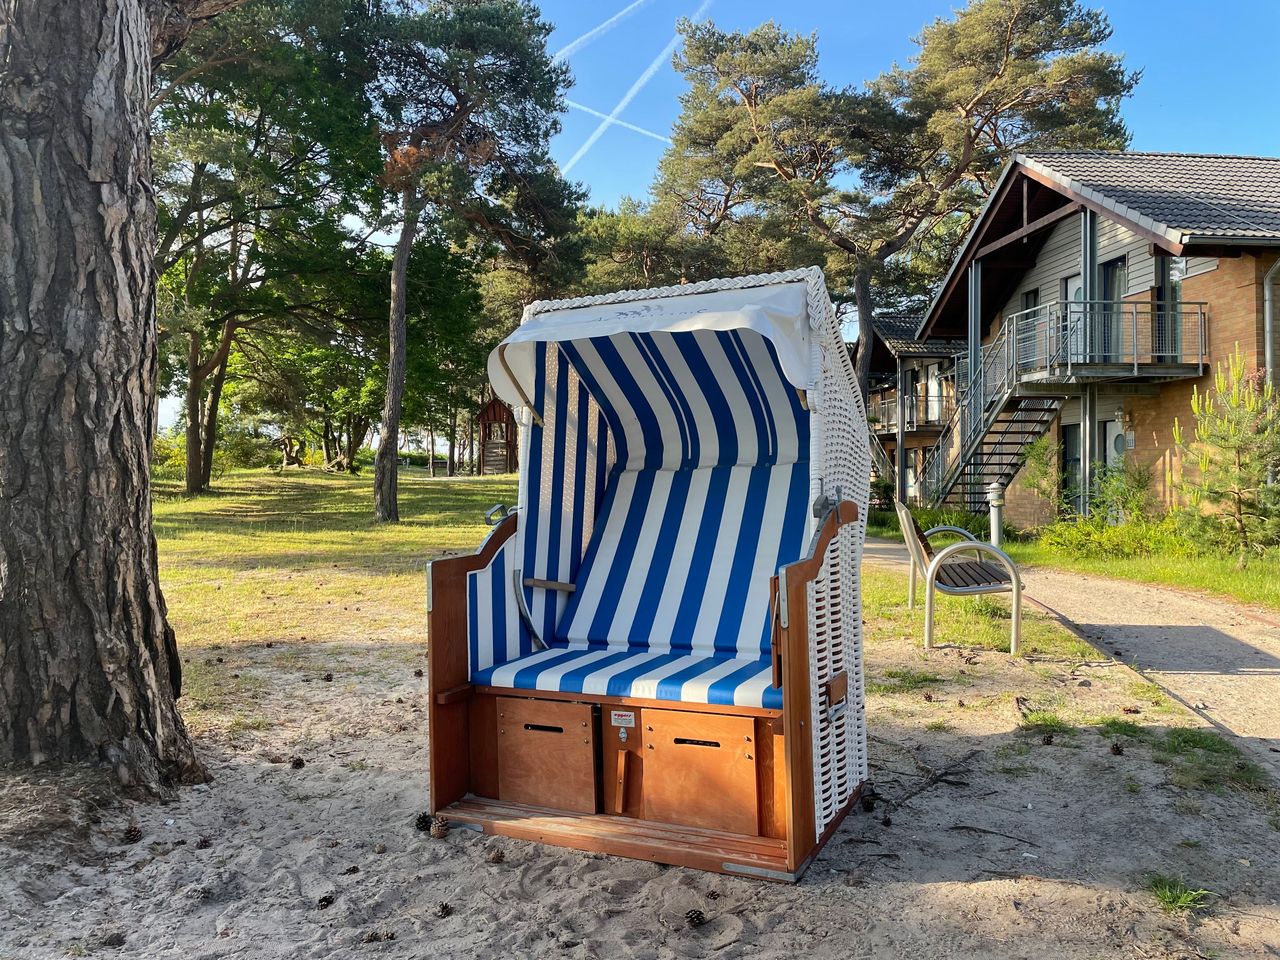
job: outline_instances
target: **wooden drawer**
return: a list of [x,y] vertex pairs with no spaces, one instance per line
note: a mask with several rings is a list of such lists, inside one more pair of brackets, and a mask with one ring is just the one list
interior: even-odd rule
[[499,697],[497,703],[498,796],[502,800],[579,813],[596,813],[597,805],[595,712],[592,705],[560,701]]
[[755,836],[760,832],[754,719],[705,713],[648,709],[643,714],[644,764],[644,818],[653,820]]

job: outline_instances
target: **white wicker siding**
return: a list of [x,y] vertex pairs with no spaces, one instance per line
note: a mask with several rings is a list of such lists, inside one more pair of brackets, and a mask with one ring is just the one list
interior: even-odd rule
[[[865,720],[861,605],[859,576],[868,505],[871,466],[869,440],[863,403],[819,269],[809,270],[809,304],[813,346],[822,376],[809,402],[813,415],[812,458],[813,496],[837,494],[858,504],[859,519],[844,527],[832,541],[824,558],[821,576],[808,589],[815,808],[815,823],[819,836],[848,803],[854,791],[868,776],[867,737]],[[823,685],[842,670],[849,676],[848,700],[840,712],[833,712],[822,696]]]

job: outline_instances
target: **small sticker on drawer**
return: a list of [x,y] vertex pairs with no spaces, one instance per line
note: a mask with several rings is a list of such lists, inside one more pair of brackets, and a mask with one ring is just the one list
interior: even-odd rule
[[634,711],[630,711],[610,710],[611,724],[616,727],[623,727],[634,728],[636,725],[636,717]]

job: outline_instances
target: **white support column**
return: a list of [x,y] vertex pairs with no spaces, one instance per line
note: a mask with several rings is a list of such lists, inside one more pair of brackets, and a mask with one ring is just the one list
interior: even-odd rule
[[896,361],[897,373],[896,379],[897,409],[895,464],[896,493],[898,501],[905,504],[907,500],[906,452],[905,441],[906,407],[905,377],[902,359],[898,357]]

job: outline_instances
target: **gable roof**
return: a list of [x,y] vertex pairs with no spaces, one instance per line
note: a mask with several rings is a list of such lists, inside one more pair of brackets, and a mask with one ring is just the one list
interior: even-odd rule
[[939,338],[918,339],[916,335],[923,317],[891,314],[876,315],[872,321],[872,329],[893,356],[898,357],[910,356],[939,357],[949,356],[967,349],[966,340]]
[[[1015,154],[1003,169],[916,331],[918,335],[937,330],[957,336],[964,323],[963,282],[968,266],[990,238],[1022,235],[1021,257],[1033,256],[1054,218],[1085,207],[1122,223],[1169,254],[1213,256],[1225,247],[1280,246],[1280,158],[1181,153],[1069,150]],[[1012,249],[1007,247],[993,258],[997,261]],[[1022,186],[1021,203],[1015,194],[1016,186]],[[990,283],[984,270],[983,291]]]
[[1173,246],[1201,241],[1251,243],[1280,243],[1280,158],[1180,153],[1157,153],[1084,150],[1035,153],[1014,155],[1014,162],[1126,220],[1166,237]]

